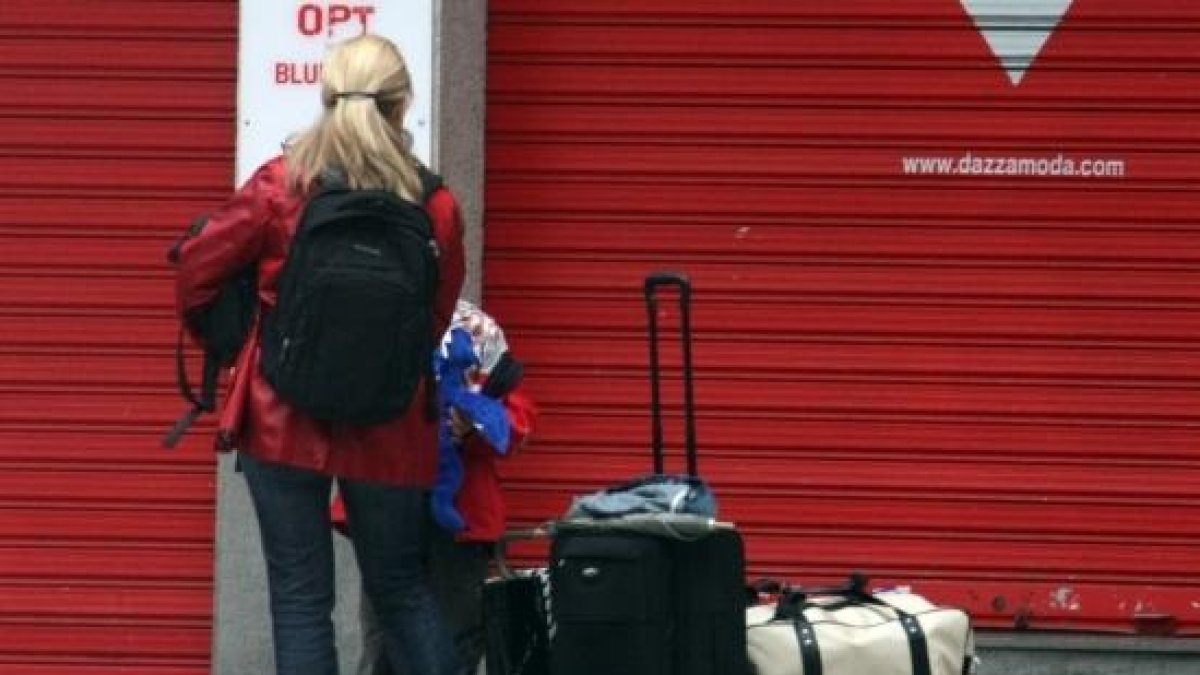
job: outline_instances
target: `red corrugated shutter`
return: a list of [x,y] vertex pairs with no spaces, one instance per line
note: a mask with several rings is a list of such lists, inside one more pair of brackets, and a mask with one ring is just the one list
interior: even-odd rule
[[173,454],[158,448],[160,437],[184,407],[174,390],[172,292],[163,252],[190,219],[229,190],[233,165],[237,3],[232,1],[132,1],[43,0],[5,3],[0,18],[0,220],[0,623],[0,672],[175,675],[208,673],[212,638],[214,499],[213,455],[202,432]]
[[[536,444],[507,468],[519,518],[530,521],[561,513],[569,495],[647,470],[648,392],[639,279],[652,268],[684,268],[694,279],[701,470],[715,483],[726,515],[744,527],[752,574],[828,582],[854,569],[970,609],[983,625],[1200,632],[1200,468],[1200,73],[1200,5],[1169,0],[1076,1],[1020,85],[1013,86],[959,0],[804,2],[788,0],[493,0],[490,4],[485,301],[508,328],[545,413]],[[956,165],[970,151],[974,157],[1109,158],[1125,162],[1123,177],[905,175],[902,157],[950,157]]]

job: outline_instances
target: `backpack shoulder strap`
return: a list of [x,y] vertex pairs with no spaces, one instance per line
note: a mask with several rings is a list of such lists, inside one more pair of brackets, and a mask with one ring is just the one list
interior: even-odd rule
[[[439,395],[436,374],[433,367],[433,358],[428,358],[425,363],[425,415],[427,420],[437,420],[440,414],[439,405]],[[421,184],[420,204],[426,207],[433,195],[445,185],[441,176],[432,171],[422,163],[418,163],[418,174]],[[430,286],[430,295],[429,300],[431,309],[436,292],[437,283]],[[431,355],[437,342],[432,335],[429,341],[428,351]]]
[[181,325],[177,339],[176,356],[177,382],[181,395],[192,405],[175,424],[163,439],[162,446],[167,449],[175,448],[183,436],[201,415],[215,411],[216,405],[216,393],[219,380],[221,365],[217,357],[206,350],[204,355],[202,383],[200,393],[196,394],[192,387],[188,376],[184,355],[184,329]]
[[433,172],[423,164],[418,164],[418,173],[421,183],[422,188],[420,201],[422,205],[426,205],[435,193],[444,186],[444,181],[440,175]]

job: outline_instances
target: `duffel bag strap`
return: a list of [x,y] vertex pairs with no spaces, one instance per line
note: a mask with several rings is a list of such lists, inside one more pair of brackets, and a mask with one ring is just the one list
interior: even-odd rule
[[924,631],[916,617],[902,610],[892,607],[897,611],[901,625],[904,630],[909,647],[912,666],[912,674],[917,675],[931,675],[931,665],[929,659],[927,640]]
[[795,618],[794,623],[804,675],[823,675],[823,668],[820,650],[815,631],[812,625],[802,612]]

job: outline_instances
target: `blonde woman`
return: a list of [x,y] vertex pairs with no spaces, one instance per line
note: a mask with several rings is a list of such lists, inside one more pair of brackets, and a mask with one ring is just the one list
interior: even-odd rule
[[[416,402],[397,419],[361,428],[314,420],[279,397],[260,368],[262,333],[257,327],[240,355],[219,425],[219,447],[236,450],[254,503],[266,555],[277,672],[281,675],[336,675],[337,663],[331,614],[335,600],[329,501],[332,483],[336,479],[354,525],[353,539],[366,594],[379,617],[389,659],[424,675],[459,673],[448,632],[430,590],[424,561],[426,496],[437,472],[438,424]],[[279,276],[307,200],[332,171],[354,189],[384,189],[424,206],[434,226],[440,279],[434,302],[434,341],[448,327],[464,276],[460,207],[444,187],[423,196],[418,161],[412,156],[402,122],[412,98],[411,81],[401,52],[388,40],[368,34],[332,48],[324,64],[321,94],[323,114],[312,128],[296,137],[281,156],[266,163],[210,218],[206,227],[182,246],[177,279],[178,308],[188,318],[211,302],[221,284],[249,265],[256,265],[262,313],[267,316],[276,305]],[[419,389],[413,401],[425,400]]]

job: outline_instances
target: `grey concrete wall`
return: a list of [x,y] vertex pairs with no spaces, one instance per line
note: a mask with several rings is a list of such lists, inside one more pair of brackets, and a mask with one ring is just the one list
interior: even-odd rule
[[[435,2],[436,24],[434,39],[436,79],[434,163],[458,197],[465,215],[468,274],[464,295],[478,300],[481,288],[483,185],[483,160],[486,0],[442,0]],[[233,471],[231,457],[223,457],[218,466],[217,555],[213,674],[222,675],[268,674],[274,672],[264,565],[253,509],[242,477]],[[334,616],[343,673],[350,673],[359,656],[357,637],[358,577],[349,545],[338,536],[336,543],[338,578],[338,605]]]
[[1200,672],[1200,640],[1196,639],[1060,634],[1051,633],[981,632],[977,637],[980,662],[977,675],[1194,675]]

